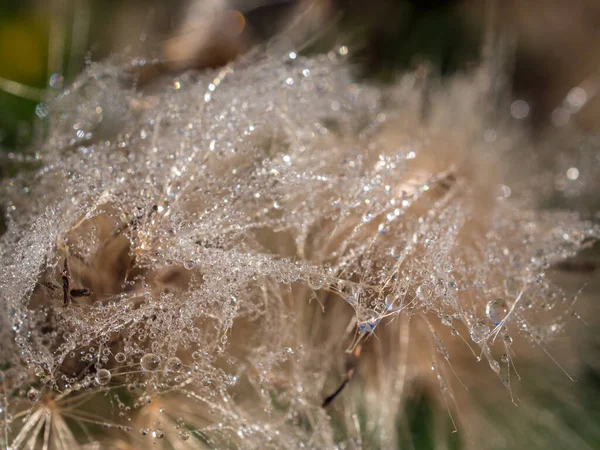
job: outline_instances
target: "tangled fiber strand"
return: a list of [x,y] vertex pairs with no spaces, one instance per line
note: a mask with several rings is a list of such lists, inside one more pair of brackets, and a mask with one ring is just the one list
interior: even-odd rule
[[[442,407],[441,435],[468,430],[467,447],[484,437],[490,449],[508,444],[499,430],[483,430],[485,420],[465,389],[482,377],[494,378],[500,395],[517,403],[511,380],[518,380],[516,348],[531,346],[554,359],[547,343],[573,319],[575,301],[546,276],[551,267],[572,257],[599,237],[600,229],[572,213],[539,208],[548,193],[535,189],[557,175],[536,165],[535,150],[524,133],[507,122],[490,131],[484,108],[485,77],[479,72],[443,88],[428,90],[429,111],[424,114],[419,74],[410,74],[388,89],[354,83],[342,57],[334,53],[307,59],[294,53],[282,58],[247,58],[215,72],[188,72],[132,93],[128,86],[131,69],[118,62],[95,63],[53,102],[48,141],[38,153],[40,166],[35,175],[12,179],[5,187],[8,229],[1,240],[2,443],[10,448],[148,448],[298,448],[402,448],[403,407],[410,397],[406,386],[428,385]],[[323,399],[338,387],[343,373],[350,387],[322,409]],[[479,360],[487,361],[487,372],[472,367]],[[563,440],[577,439],[565,431]]]

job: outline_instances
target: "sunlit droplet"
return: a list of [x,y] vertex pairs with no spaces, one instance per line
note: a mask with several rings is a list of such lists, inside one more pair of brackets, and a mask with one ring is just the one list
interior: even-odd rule
[[112,376],[110,371],[106,369],[101,369],[96,373],[95,380],[99,385],[105,385],[109,383],[110,381]]
[[158,430],[153,430],[152,433],[153,438],[158,439],[163,439],[164,437],[164,433],[162,430],[156,429]]
[[44,118],[48,115],[49,111],[49,108],[47,104],[42,102],[37,105],[35,109],[35,114],[40,118]]
[[167,362],[166,366],[168,370],[173,371],[179,371],[182,367],[182,361],[177,357],[172,357],[167,360]]
[[27,399],[32,402],[35,402],[39,400],[40,394],[39,390],[38,390],[34,388],[30,388],[28,392],[27,393]]
[[179,438],[184,441],[187,441],[190,437],[190,433],[187,431],[181,431],[179,434]]
[[485,312],[487,317],[493,325],[497,325],[505,318],[508,311],[508,306],[505,300],[501,299],[494,299],[487,303]]
[[62,88],[63,84],[64,78],[61,74],[57,73],[53,73],[49,78],[49,85],[51,88],[58,89]]
[[160,364],[160,358],[156,355],[152,353],[149,353],[145,355],[140,359],[140,365],[143,370],[148,371],[153,371],[159,368]]
[[470,331],[470,337],[474,342],[479,343],[487,338],[488,332],[489,332],[489,328],[486,324],[482,322],[477,322],[479,323],[474,324]]
[[424,283],[424,284],[419,285],[419,286],[416,291],[417,297],[422,300],[428,300],[432,295],[432,289],[430,285]]

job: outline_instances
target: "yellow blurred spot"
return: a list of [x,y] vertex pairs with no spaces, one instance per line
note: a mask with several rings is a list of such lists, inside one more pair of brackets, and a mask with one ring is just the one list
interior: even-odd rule
[[23,83],[35,83],[44,78],[47,64],[46,38],[38,23],[32,19],[12,19],[14,20],[0,22],[0,76]]

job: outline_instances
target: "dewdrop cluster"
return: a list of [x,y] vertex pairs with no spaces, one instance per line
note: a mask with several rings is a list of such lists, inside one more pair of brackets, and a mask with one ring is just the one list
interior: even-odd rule
[[[449,329],[451,338],[463,339],[491,368],[490,374],[510,389],[514,340],[543,345],[575,315],[573,301],[546,277],[547,270],[597,240],[600,230],[573,213],[539,209],[542,199],[536,186],[557,175],[546,169],[520,176],[511,169],[531,156],[531,170],[538,166],[525,136],[509,124],[498,125],[490,141],[478,75],[456,81],[449,89],[429,92],[430,111],[425,114],[419,77],[410,73],[390,89],[355,83],[342,57],[336,53],[306,59],[294,53],[280,58],[249,58],[219,70],[168,76],[138,90],[130,89],[137,69],[152,61],[94,63],[50,105],[47,143],[36,151],[34,168],[6,184],[4,194],[8,228],[0,243],[0,384],[0,441],[9,448],[151,448],[320,448],[359,448],[362,441],[339,435],[321,403],[345,349],[392,328],[399,317],[424,317],[431,323],[430,338],[443,360],[451,360],[450,345],[439,330]],[[334,307],[347,315],[326,315]]]

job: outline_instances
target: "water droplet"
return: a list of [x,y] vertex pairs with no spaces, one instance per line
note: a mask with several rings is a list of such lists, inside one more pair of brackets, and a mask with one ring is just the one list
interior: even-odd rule
[[396,295],[392,294],[388,294],[385,298],[384,302],[387,310],[390,311],[394,311],[395,309],[395,305],[396,301],[398,298]]
[[504,340],[507,345],[511,345],[513,341],[512,337],[508,335],[507,334],[504,338]]
[[146,371],[153,371],[158,369],[160,365],[160,357],[152,353],[148,353],[141,358],[140,361],[141,368]]
[[313,289],[317,290],[321,289],[324,285],[324,281],[321,277],[317,276],[311,276],[308,281],[309,286]]
[[443,315],[441,319],[441,321],[442,325],[447,326],[452,326],[453,322],[453,318],[451,316],[447,315]]
[[375,311],[370,309],[365,311],[363,316],[358,318],[358,327],[361,331],[365,333],[369,333],[373,331],[380,322],[380,318],[379,314]]
[[501,362],[504,363],[508,363],[509,361],[508,353],[507,355],[506,353],[501,356]]
[[53,73],[49,78],[49,85],[51,88],[58,89],[62,88],[63,84],[64,78],[61,74],[57,73]]
[[483,322],[478,322],[471,328],[470,332],[470,336],[473,341],[477,343],[484,341],[487,337],[489,331],[489,327]]
[[126,353],[120,352],[115,355],[115,360],[119,363],[121,364],[125,362],[127,358],[125,354]]
[[40,396],[40,392],[36,389],[31,387],[27,393],[27,399],[32,402],[37,402]]
[[171,371],[178,371],[182,368],[182,363],[180,359],[176,357],[172,357],[167,360],[167,369]]
[[359,323],[358,322],[358,327],[362,332],[367,333],[371,333],[375,328],[379,322],[379,320],[370,320],[372,321],[367,321]]
[[157,439],[161,439],[164,438],[164,432],[161,430],[157,429],[157,430],[152,431],[152,434],[153,438]]
[[105,385],[109,383],[110,381],[112,376],[110,371],[106,369],[101,369],[96,373],[95,380],[99,385]]
[[442,296],[446,295],[447,290],[445,284],[442,282],[440,282],[436,284],[434,291],[435,295],[439,297],[444,297]]
[[425,283],[423,283],[417,288],[416,293],[419,299],[424,300],[428,300],[432,295],[432,290],[431,286]]
[[179,434],[179,438],[184,441],[187,441],[190,437],[190,433],[187,431],[181,431]]
[[489,364],[491,368],[495,373],[499,373],[500,371],[500,365],[498,362],[498,361],[492,359],[492,360],[489,361]]
[[37,105],[35,109],[35,114],[40,118],[44,118],[48,115],[49,111],[49,108],[47,104],[42,102]]
[[485,313],[488,318],[492,324],[497,325],[505,318],[508,312],[508,306],[505,300],[501,299],[495,299],[487,302]]

